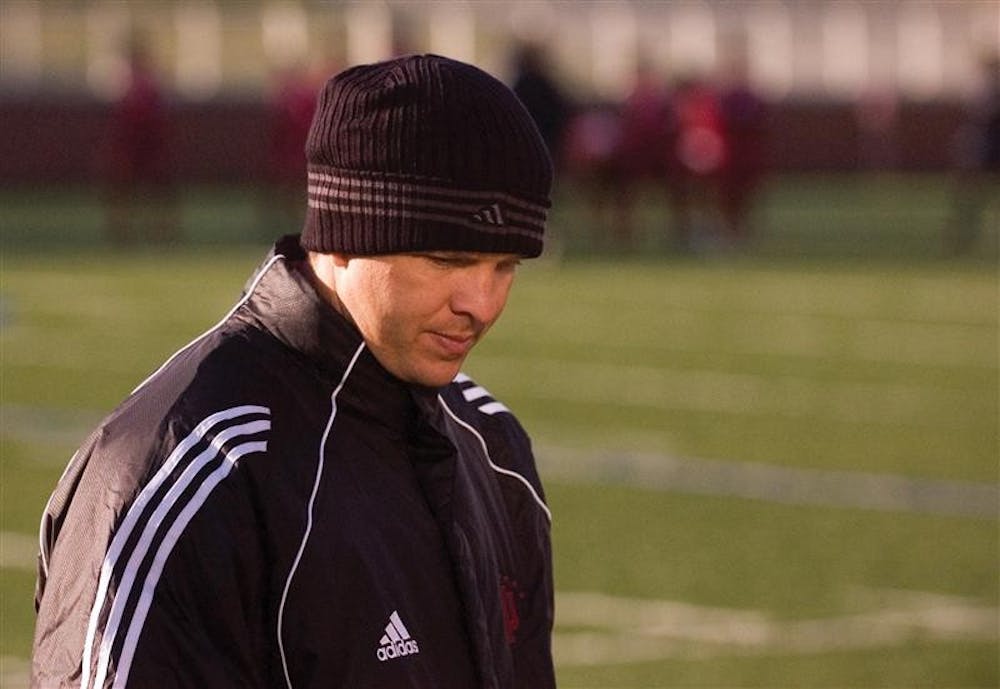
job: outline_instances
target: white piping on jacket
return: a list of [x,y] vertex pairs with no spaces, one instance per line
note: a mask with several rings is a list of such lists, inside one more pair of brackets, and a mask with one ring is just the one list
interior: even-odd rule
[[497,473],[515,478],[523,484],[528,490],[535,501],[546,515],[550,523],[552,519],[551,511],[541,498],[538,493],[529,481],[522,475],[514,471],[501,467],[494,463],[490,455],[488,447],[482,435],[473,427],[458,417],[449,407],[442,397],[439,394],[438,398],[439,402],[448,415],[457,423],[466,429],[478,439],[488,463],[491,468]]
[[354,354],[346,368],[340,382],[331,395],[331,412],[320,443],[317,468],[311,495],[308,503],[306,527],[296,556],[290,569],[282,595],[277,617],[277,639],[284,675],[288,689],[293,689],[282,634],[284,618],[284,612],[290,587],[310,537],[313,523],[313,510],[323,473],[325,462],[326,445],[338,410],[337,399],[365,346],[363,341]]

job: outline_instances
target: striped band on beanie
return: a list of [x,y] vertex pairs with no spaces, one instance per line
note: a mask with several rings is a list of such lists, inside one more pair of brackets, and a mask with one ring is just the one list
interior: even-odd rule
[[452,250],[519,254],[530,258],[541,253],[553,171],[546,147],[526,110],[506,86],[476,67],[438,56],[414,56],[350,69],[332,78],[322,91],[307,145],[309,202],[301,243],[307,250],[365,255],[434,250]]

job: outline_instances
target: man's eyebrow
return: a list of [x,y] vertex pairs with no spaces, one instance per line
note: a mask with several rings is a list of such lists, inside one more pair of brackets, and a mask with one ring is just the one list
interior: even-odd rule
[[422,252],[416,252],[410,255],[414,256],[449,261],[464,262],[466,261],[473,262],[477,260],[477,254],[473,252],[439,251],[426,251]]
[[[406,255],[459,265],[471,265],[484,261],[495,262],[499,265],[519,265],[524,258],[519,255],[503,255],[485,254],[473,251],[464,251],[444,250],[438,251],[432,250],[428,251],[410,252]],[[493,261],[494,257],[499,260]]]

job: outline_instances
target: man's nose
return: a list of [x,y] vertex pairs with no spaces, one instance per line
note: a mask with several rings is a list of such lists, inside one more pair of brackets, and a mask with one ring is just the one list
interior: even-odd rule
[[500,273],[491,266],[478,266],[469,270],[458,280],[452,293],[451,306],[453,312],[469,316],[478,325],[489,325],[497,319],[505,307],[511,284],[512,276]]

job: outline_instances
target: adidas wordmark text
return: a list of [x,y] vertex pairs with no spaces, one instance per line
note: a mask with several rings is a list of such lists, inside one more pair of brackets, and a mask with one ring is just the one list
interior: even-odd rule
[[379,660],[384,662],[388,660],[405,656],[418,654],[419,650],[417,642],[411,636],[402,621],[397,611],[393,611],[385,628],[385,633],[380,640],[376,655]]

